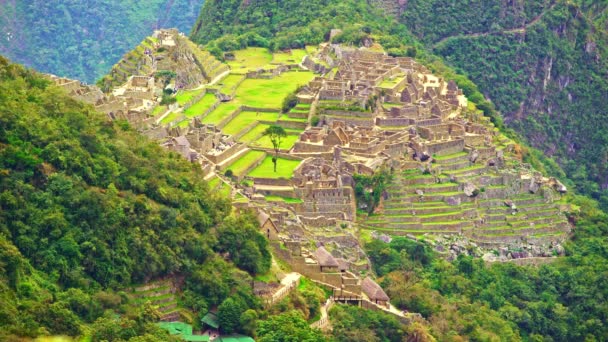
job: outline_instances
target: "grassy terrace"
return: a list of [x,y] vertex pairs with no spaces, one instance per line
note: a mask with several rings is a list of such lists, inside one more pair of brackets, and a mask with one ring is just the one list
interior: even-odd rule
[[280,178],[284,178],[288,179],[292,177],[294,169],[299,165],[301,161],[297,160],[293,160],[281,158],[278,158],[277,165],[277,172],[274,172],[274,166],[272,162],[272,156],[266,156],[263,162],[249,173],[248,176],[256,178],[270,178],[275,179]]
[[227,168],[233,171],[236,176],[240,176],[254,163],[260,158],[264,156],[266,152],[258,151],[250,151],[244,155],[233,163]]
[[214,110],[202,119],[202,122],[206,124],[216,124],[218,123],[227,116],[234,112],[234,111],[241,106],[238,103],[228,102],[226,103],[222,103]]
[[160,121],[160,124],[165,125],[170,123],[178,119],[181,115],[181,113],[171,112]]
[[443,155],[433,156],[434,159],[438,161],[442,161],[459,158],[460,157],[466,156],[469,154],[466,152],[458,152],[458,153],[446,155]]
[[[299,135],[292,134],[288,134],[285,138],[282,139],[281,145],[281,149],[286,150],[290,150],[299,139]],[[272,142],[270,140],[268,136],[263,136],[251,144],[251,146],[256,147],[269,148],[273,148]]]
[[272,63],[275,64],[300,64],[307,52],[302,49],[293,49],[289,52],[277,52],[273,54]]
[[177,93],[175,97],[179,105],[183,106],[185,104],[203,92],[204,90],[202,87],[201,89],[183,90],[181,90]]
[[260,112],[244,111],[237,116],[228,123],[222,130],[224,133],[234,135],[240,132],[248,126],[253,123],[257,121],[269,121],[276,122],[278,119],[280,114],[278,113]]
[[290,71],[282,74],[278,77],[271,79],[248,79],[242,82],[236,92],[235,102],[254,107],[265,108],[281,108],[283,100],[288,94],[294,92],[298,86],[306,84],[314,77],[314,73],[307,71]]
[[258,69],[267,65],[272,61],[273,57],[271,53],[265,48],[252,47],[242,50],[234,51],[235,60],[226,62],[235,73],[245,73],[249,71]]
[[159,105],[160,106],[155,107],[152,112],[152,116],[155,117],[162,114],[167,110],[167,106],[163,106]]
[[243,75],[233,74],[231,74],[226,77],[220,82],[217,84],[221,86],[220,91],[225,94],[229,94],[233,91],[236,86],[245,76]]
[[297,198],[284,197],[272,195],[268,195],[264,197],[267,201],[274,202],[282,202],[295,204],[296,203],[301,203],[303,202],[301,199]]
[[241,137],[239,140],[240,142],[249,143],[254,141],[260,137],[263,133],[269,126],[270,125],[262,124],[258,124],[252,129]]
[[214,94],[206,93],[201,99],[201,100],[194,104],[183,112],[189,118],[201,115],[213,105],[217,100]]

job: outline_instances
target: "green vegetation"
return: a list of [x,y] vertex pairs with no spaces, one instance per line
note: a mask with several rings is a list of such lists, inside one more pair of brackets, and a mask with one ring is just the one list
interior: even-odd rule
[[222,103],[214,110],[204,117],[203,117],[201,121],[206,124],[217,124],[225,118],[236,111],[240,106],[239,104],[232,102],[225,102],[227,103]]
[[235,135],[250,125],[255,122],[264,121],[277,122],[280,113],[264,112],[243,111],[223,127],[222,131],[227,134]]
[[232,170],[233,174],[237,176],[242,176],[245,171],[253,164],[258,160],[266,155],[265,152],[259,151],[254,151],[252,150],[247,153],[241,157],[233,163],[226,169]]
[[[177,27],[183,32],[189,32],[199,13],[202,2],[190,0],[150,0],[144,4],[134,0],[127,0],[118,2],[107,0],[98,1],[93,5],[85,2],[52,0],[52,1],[33,0],[25,2],[1,2],[0,7],[0,32],[13,33],[13,39],[3,39],[0,49],[0,54],[40,71],[68,77],[91,83],[110,71],[114,63],[151,33],[155,27]],[[113,36],[118,39],[108,39]]]
[[264,131],[269,127],[269,125],[263,124],[258,124],[248,132],[242,136],[239,140],[241,142],[250,143],[256,140],[257,138],[262,136]]
[[[281,145],[281,150],[290,150],[299,139],[299,135],[291,134],[287,134],[283,139]],[[270,140],[269,136],[263,136],[250,145],[256,147],[268,148],[272,148],[274,147],[271,140]]]
[[286,136],[287,134],[284,128],[280,126],[276,125],[272,125],[266,129],[263,134],[266,137],[271,141],[275,154],[272,159],[274,166],[274,172],[276,173],[278,154],[280,150],[282,141]]
[[231,68],[232,72],[237,73],[245,73],[248,71],[254,71],[267,65],[271,62],[273,58],[271,53],[267,49],[263,48],[255,47],[254,47],[244,49],[240,50],[236,48],[234,52],[235,57],[234,61],[228,61],[227,63]]
[[278,51],[273,53],[272,64],[300,64],[305,56],[308,55],[306,51],[302,49],[293,49],[286,52],[282,51]]
[[314,76],[312,72],[306,71],[289,71],[281,74],[281,75],[271,79],[247,79],[241,83],[236,92],[236,101],[249,106],[263,108],[273,108],[280,109],[284,99],[287,95],[294,92],[298,86],[307,84]]
[[204,89],[200,88],[202,89],[181,90],[175,95],[176,100],[177,98],[177,103],[178,103],[183,106],[185,104],[189,102],[204,91]]
[[[261,308],[250,288],[252,276],[269,268],[270,258],[264,237],[257,233],[257,221],[252,213],[226,218],[232,209],[228,199],[209,190],[199,167],[145,139],[123,122],[109,122],[105,115],[93,111],[92,107],[67,97],[63,91],[34,73],[0,58],[0,300],[0,340],[12,340],[45,334],[77,336],[87,333],[93,341],[127,339],[142,335],[145,340],[171,341],[167,333],[155,324],[161,318],[158,310],[126,295],[123,289],[153,279],[178,275],[185,279],[184,290],[180,304],[198,314],[217,306],[229,297],[242,302],[244,310]],[[218,255],[230,251],[228,259]],[[235,263],[248,272],[238,270]]]
[[250,172],[248,176],[256,178],[283,178],[288,179],[292,177],[294,169],[299,165],[301,161],[282,158],[277,158],[277,164],[280,164],[280,166],[276,171],[272,170],[274,169],[273,157],[267,156],[261,164]]
[[201,115],[210,108],[218,101],[214,94],[210,93],[206,93],[199,101],[188,108],[183,113],[189,118]]
[[358,208],[363,208],[370,214],[372,213],[379,203],[382,194],[386,188],[387,184],[390,183],[392,175],[386,170],[382,170],[370,176],[359,174],[354,174],[355,188],[355,194]]
[[[504,116],[507,123],[525,138],[528,144],[543,151],[523,150],[526,161],[538,160],[534,167],[564,179],[555,161],[562,167],[578,190],[599,200],[604,209],[608,209],[608,169],[605,162],[608,151],[608,142],[602,133],[608,129],[608,123],[605,119],[605,95],[608,91],[608,73],[607,4],[602,1],[528,1],[512,8],[499,1],[488,1],[471,6],[463,6],[461,1],[416,1],[408,1],[407,9],[401,19],[419,38],[430,46],[451,65],[467,74],[494,103]],[[458,83],[468,97],[480,105],[481,95],[472,98],[469,93],[472,84]]]
[[578,223],[573,240],[565,245],[567,256],[551,263],[536,267],[530,266],[518,266],[512,263],[498,263],[487,265],[481,260],[462,256],[450,263],[436,256],[429,245],[404,238],[396,237],[389,245],[376,240],[367,243],[365,248],[376,272],[384,277],[381,283],[397,307],[420,313],[431,323],[428,328],[439,341],[460,336],[478,337],[482,340],[491,339],[498,335],[504,340],[602,340],[607,332],[605,326],[599,323],[605,316],[608,293],[602,274],[607,273],[608,216],[599,210],[596,203],[584,197],[574,197],[572,202],[582,210],[572,218]]

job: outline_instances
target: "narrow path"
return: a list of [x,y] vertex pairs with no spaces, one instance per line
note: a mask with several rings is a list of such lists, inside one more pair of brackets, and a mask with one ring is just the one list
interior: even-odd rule
[[529,27],[537,23],[544,15],[555,7],[556,3],[554,0],[549,7],[544,10],[538,15],[529,22],[520,27],[503,30],[496,32],[488,32],[490,31],[482,32],[456,35],[445,37],[436,42],[432,44],[432,48],[435,48],[450,39],[455,38],[472,38],[493,35],[497,34],[518,33],[525,33],[528,28]]

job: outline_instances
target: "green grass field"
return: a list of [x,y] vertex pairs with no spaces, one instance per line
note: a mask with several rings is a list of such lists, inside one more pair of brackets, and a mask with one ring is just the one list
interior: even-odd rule
[[233,88],[246,76],[242,75],[234,74],[230,74],[217,84],[221,86],[220,91],[225,94],[231,94],[233,90]]
[[177,93],[175,97],[178,103],[178,104],[183,105],[190,101],[195,97],[202,93],[204,89],[200,88],[202,89],[188,90],[181,90]]
[[[284,139],[283,137],[280,148],[284,150],[290,150],[299,139],[299,135],[292,134],[288,134]],[[256,141],[250,144],[252,146],[266,148],[273,148],[272,142],[270,140],[268,136],[262,136]]]
[[236,96],[235,101],[249,106],[263,108],[281,108],[284,98],[290,93],[294,92],[298,86],[307,84],[314,76],[313,72],[305,71],[290,71],[282,74],[278,77],[271,79],[247,79],[240,85],[236,92]]
[[257,69],[265,66],[269,64],[272,60],[272,54],[266,48],[250,47],[243,50],[234,51],[235,56],[235,60],[227,62],[233,72],[238,73],[245,73],[248,71]]
[[214,94],[206,93],[202,98],[202,99],[184,111],[184,114],[189,118],[196,116],[201,115],[210,108],[213,104],[217,102],[217,99]]
[[299,64],[307,53],[304,49],[292,49],[291,52],[282,52],[282,51],[274,53],[273,56],[272,63],[279,64]]
[[293,172],[296,167],[302,162],[298,160],[291,160],[282,158],[278,158],[277,165],[277,172],[274,172],[274,166],[272,162],[272,156],[266,156],[263,162],[249,173],[248,176],[258,178],[284,178],[289,179],[293,176]]
[[241,137],[239,140],[240,142],[249,143],[254,141],[258,139],[269,126],[270,125],[262,124],[258,124],[252,129]]
[[157,116],[163,114],[167,110],[167,106],[163,106],[159,105],[153,109],[152,116],[156,117]]
[[227,168],[233,171],[233,174],[237,176],[241,176],[247,169],[250,166],[257,160],[267,154],[261,151],[250,151],[244,155],[233,163]]
[[270,121],[274,122],[278,120],[280,113],[259,112],[243,111],[237,116],[228,123],[222,130],[224,133],[234,135],[240,132],[248,126],[254,122],[259,121]]
[[218,123],[227,116],[234,112],[238,108],[240,107],[240,104],[232,102],[228,102],[226,103],[221,103],[218,107],[203,118],[202,117],[202,122],[206,124],[216,124]]
[[181,113],[171,112],[160,121],[160,125],[161,123],[163,125],[168,124],[178,119],[181,115]]

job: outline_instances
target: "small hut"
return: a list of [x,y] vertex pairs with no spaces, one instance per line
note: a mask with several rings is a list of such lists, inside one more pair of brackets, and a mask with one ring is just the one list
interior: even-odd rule
[[314,256],[320,267],[320,272],[330,273],[334,272],[338,272],[339,264],[335,258],[323,247],[320,247],[315,251]]
[[370,278],[366,277],[363,281],[361,287],[362,285],[362,290],[372,302],[377,303],[375,304],[382,305],[388,307],[389,297],[379,285]]

